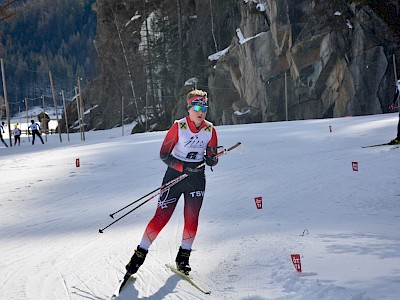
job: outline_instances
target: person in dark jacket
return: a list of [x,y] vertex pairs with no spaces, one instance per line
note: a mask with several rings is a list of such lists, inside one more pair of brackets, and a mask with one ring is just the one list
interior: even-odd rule
[[[393,100],[390,106],[389,107],[392,111],[395,109],[395,105],[398,100],[400,93],[400,78],[397,82]],[[399,113],[399,120],[397,128],[397,136],[393,140],[388,143],[391,145],[400,144],[400,110]]]
[[4,144],[7,148],[8,146],[6,142],[5,142],[3,138],[2,133],[5,133],[4,128],[5,124],[3,121],[2,124],[0,126],[0,139]]
[[28,128],[28,134],[31,134],[32,132],[32,145],[34,145],[35,139],[35,135],[37,135],[40,139],[43,145],[44,143],[44,142],[40,132],[40,126],[32,120],[31,119],[31,124]]

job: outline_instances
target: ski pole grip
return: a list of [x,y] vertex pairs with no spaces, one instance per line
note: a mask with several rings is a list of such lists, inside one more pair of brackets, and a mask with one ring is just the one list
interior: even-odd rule
[[241,145],[241,142],[237,142],[236,144],[232,146],[227,149],[225,149],[216,155],[216,157],[219,157],[226,154],[228,152],[236,148]]

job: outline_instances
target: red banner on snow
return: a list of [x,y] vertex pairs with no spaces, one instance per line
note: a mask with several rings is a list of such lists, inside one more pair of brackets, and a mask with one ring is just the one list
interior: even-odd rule
[[262,197],[260,196],[261,197],[256,197],[254,198],[257,209],[262,209]]
[[76,167],[80,167],[80,160],[78,157],[76,160]]
[[353,171],[358,171],[358,162],[352,162],[352,167]]
[[300,254],[292,254],[291,256],[292,262],[296,270],[296,271],[301,272],[302,272],[301,263]]

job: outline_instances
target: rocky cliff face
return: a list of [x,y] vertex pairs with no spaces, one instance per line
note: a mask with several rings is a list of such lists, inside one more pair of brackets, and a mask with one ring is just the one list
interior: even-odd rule
[[[84,119],[86,129],[108,129],[122,124],[122,120],[132,122],[136,115],[138,99],[136,93],[144,88],[135,84],[135,77],[140,77],[143,71],[141,64],[130,65],[129,62],[134,62],[137,54],[140,41],[140,22],[129,22],[134,15],[138,7],[134,7],[132,1],[123,2],[108,0],[97,0],[93,7],[97,14],[97,33],[94,43],[99,59],[102,72],[94,81],[88,83],[82,94],[86,112]],[[70,109],[75,110],[76,106],[73,102]],[[76,116],[76,111],[72,111],[69,115]]]
[[[213,0],[209,6],[202,1],[193,1],[180,7],[183,20],[182,46],[184,50],[183,75],[171,72],[169,77],[179,78],[171,88],[162,90],[163,85],[159,84],[158,94],[173,95],[174,101],[169,106],[164,126],[168,127],[174,119],[185,114],[183,99],[188,87],[184,86],[185,79],[198,77],[199,87],[208,91],[210,95],[209,119],[217,124],[231,124],[314,118],[335,117],[381,113],[386,111],[394,91],[394,76],[393,56],[400,60],[400,45],[399,30],[392,24],[400,17],[398,1],[365,1],[269,0],[219,1]],[[97,0],[95,7],[98,17],[97,37],[95,42],[102,68],[101,76],[89,84],[83,94],[86,109],[97,106],[84,117],[88,128],[109,128],[121,123],[121,97],[128,99],[124,113],[134,119],[143,106],[149,81],[140,79],[146,74],[144,64],[137,60],[142,36],[140,31],[144,18],[160,8],[166,1],[147,1],[146,12],[142,1]],[[142,16],[141,20],[133,18],[134,14]],[[120,30],[116,31],[116,24],[120,25]],[[171,24],[173,19],[169,14]]]
[[[239,27],[241,32],[233,40],[227,53],[217,61],[210,79],[210,91],[215,98],[223,97],[215,88],[224,80],[237,91],[236,97],[230,96],[231,101],[230,105],[215,108],[216,116],[223,116],[222,123],[226,124],[300,119],[334,117],[382,113],[386,111],[394,91],[393,53],[399,55],[399,34],[369,5],[357,5],[354,1],[342,5],[343,1],[327,1],[271,0],[262,5],[253,1],[244,1],[241,5],[242,19]],[[399,15],[399,8],[394,3],[386,3],[386,17],[389,12]]]

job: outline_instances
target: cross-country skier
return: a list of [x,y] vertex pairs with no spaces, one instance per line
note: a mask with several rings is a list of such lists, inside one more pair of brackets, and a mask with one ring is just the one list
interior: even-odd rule
[[219,160],[216,158],[218,141],[217,134],[213,124],[205,120],[208,107],[207,102],[207,93],[200,90],[192,90],[187,96],[188,116],[176,121],[170,128],[161,146],[160,155],[161,160],[168,165],[167,169],[162,182],[164,184],[185,173],[189,176],[161,193],[155,214],[148,224],[141,241],[126,267],[127,275],[136,273],[145,260],[149,248],[171,217],[181,195],[184,194],[184,226],[181,244],[175,261],[178,270],[188,274],[191,269],[189,262],[189,258],[198,227],[198,219],[203,200],[206,185],[204,166],[196,168],[205,161],[208,166],[215,166]]
[[28,128],[28,134],[31,134],[32,131],[32,145],[34,145],[35,139],[35,135],[37,135],[40,139],[43,145],[44,143],[44,142],[40,132],[40,126],[32,120],[31,119],[31,124]]
[[3,121],[2,124],[0,126],[0,140],[3,142],[6,147],[8,147],[7,143],[4,141],[2,134],[2,132],[5,133],[4,128],[5,123]]
[[[398,100],[400,93],[400,78],[397,82],[396,88],[393,101],[389,107],[392,111],[395,109],[395,105]],[[399,120],[397,128],[397,137],[388,143],[391,145],[400,144],[400,110],[399,113]]]

